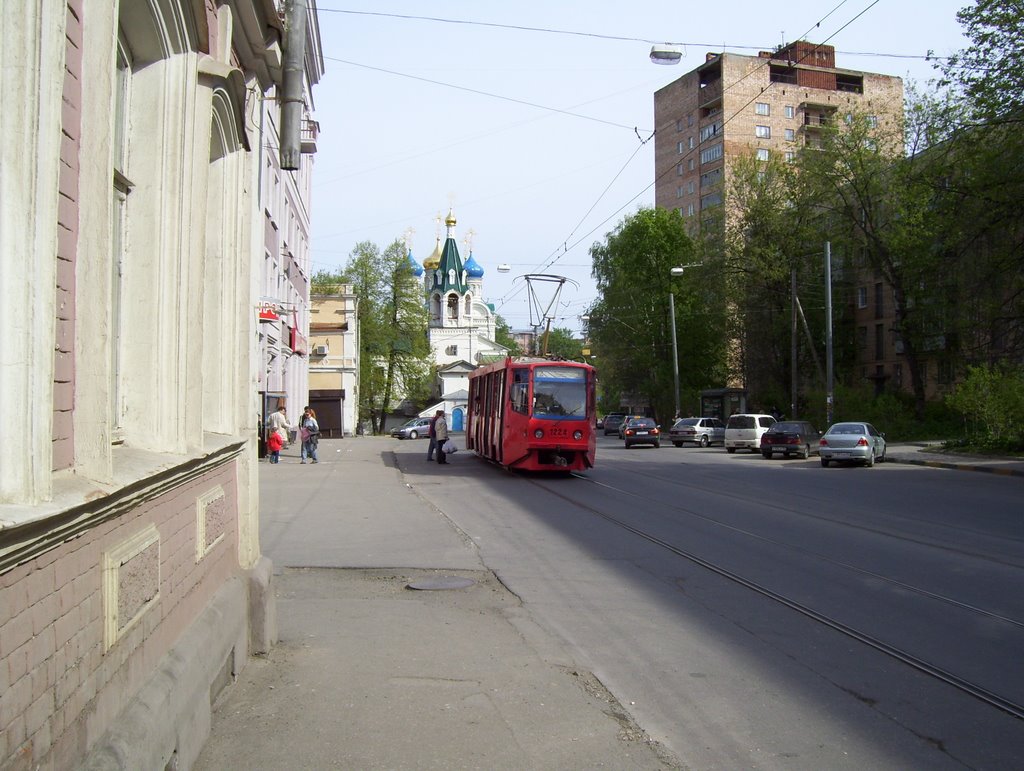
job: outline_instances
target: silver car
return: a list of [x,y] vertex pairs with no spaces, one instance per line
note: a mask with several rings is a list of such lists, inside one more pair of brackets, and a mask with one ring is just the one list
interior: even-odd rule
[[427,438],[429,434],[430,422],[431,418],[415,418],[402,425],[391,430],[390,436],[401,439],[416,439],[421,437]]
[[725,425],[721,420],[711,417],[690,417],[677,420],[670,430],[669,435],[670,440],[674,446],[681,447],[685,443],[697,444],[703,447],[707,447],[711,444],[719,444],[724,443]]
[[886,446],[884,435],[871,424],[864,422],[843,422],[832,425],[820,439],[819,452],[821,465],[826,468],[831,461],[857,461],[868,467],[885,460]]

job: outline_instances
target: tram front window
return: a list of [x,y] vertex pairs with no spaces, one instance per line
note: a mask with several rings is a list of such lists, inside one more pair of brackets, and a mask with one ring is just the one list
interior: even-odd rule
[[534,370],[533,407],[533,416],[545,418],[584,418],[586,414],[586,373],[583,369],[568,367],[540,367]]

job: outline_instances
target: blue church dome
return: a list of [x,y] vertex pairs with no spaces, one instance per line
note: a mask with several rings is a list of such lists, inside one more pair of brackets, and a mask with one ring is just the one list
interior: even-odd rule
[[473,278],[481,278],[484,274],[484,270],[475,260],[471,252],[464,265],[468,277]]
[[419,277],[423,275],[424,270],[417,260],[414,259],[411,250],[409,250],[407,256],[409,266],[414,276]]

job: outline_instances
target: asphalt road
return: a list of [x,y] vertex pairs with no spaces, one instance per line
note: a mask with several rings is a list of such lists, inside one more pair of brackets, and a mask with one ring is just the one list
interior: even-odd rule
[[759,454],[726,454],[722,448],[625,448],[610,437],[599,440],[597,468],[573,479],[515,475],[475,459],[450,466],[444,484],[416,484],[421,443],[395,443],[406,478],[477,545],[483,562],[520,598],[535,621],[565,641],[578,661],[596,674],[648,733],[694,768],[1024,768],[1024,712],[1024,665],[1024,479],[893,464],[822,469],[818,460],[763,460]]

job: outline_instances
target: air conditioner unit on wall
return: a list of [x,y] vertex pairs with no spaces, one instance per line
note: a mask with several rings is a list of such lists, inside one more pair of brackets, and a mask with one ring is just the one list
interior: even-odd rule
[[319,356],[326,356],[328,353],[328,345],[318,345],[313,347],[312,355]]

